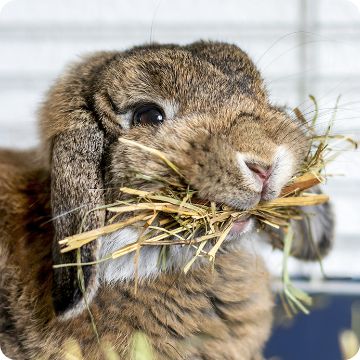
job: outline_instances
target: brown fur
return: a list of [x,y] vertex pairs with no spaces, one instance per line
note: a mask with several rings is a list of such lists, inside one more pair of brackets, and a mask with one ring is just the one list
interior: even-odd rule
[[[66,313],[82,302],[82,295],[78,287],[75,267],[51,272],[52,263],[75,262],[75,252],[63,256],[59,251],[58,240],[78,232],[81,221],[88,210],[111,201],[117,196],[110,188],[124,185],[148,188],[148,184],[135,178],[134,173],[141,171],[149,175],[174,176],[166,166],[149,155],[118,142],[118,136],[133,139],[164,151],[180,168],[193,188],[197,189],[201,197],[241,208],[251,207],[260,200],[260,195],[252,191],[241,176],[232,155],[234,151],[252,154],[261,166],[270,166],[277,146],[286,145],[294,159],[294,173],[306,153],[307,139],[300,125],[269,103],[259,72],[245,53],[233,45],[200,42],[184,47],[174,45],[138,47],[123,53],[112,52],[95,54],[69,69],[51,89],[40,114],[41,160],[37,160],[32,153],[0,152],[0,300],[0,345],[5,353],[15,359],[64,359],[64,348],[71,338],[79,341],[85,359],[102,359],[103,355],[96,341],[87,310],[65,320],[57,315]],[[130,281],[96,287],[96,266],[83,266],[87,293],[97,290],[90,305],[101,341],[111,343],[122,359],[130,357],[131,337],[137,329],[148,335],[158,359],[260,359],[263,346],[270,333],[272,303],[267,274],[261,259],[240,249],[218,254],[213,272],[207,265],[193,269],[187,277],[176,270],[141,282],[137,296],[133,294],[134,283]],[[121,115],[140,101],[165,101],[176,106],[176,116],[159,127],[125,127]],[[96,260],[100,243],[96,241],[83,247],[80,254],[82,262]],[[88,217],[84,230],[93,229],[105,223],[104,211],[95,211]]]

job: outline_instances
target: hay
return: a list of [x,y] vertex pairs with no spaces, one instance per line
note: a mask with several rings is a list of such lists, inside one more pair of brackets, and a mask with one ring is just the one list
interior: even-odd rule
[[[292,233],[290,224],[291,220],[302,220],[302,213],[300,207],[323,204],[329,200],[328,195],[306,192],[311,188],[325,181],[324,169],[328,162],[333,161],[335,153],[331,148],[330,144],[332,140],[347,142],[356,147],[356,143],[348,137],[330,134],[333,120],[333,116],[325,133],[321,135],[315,134],[316,113],[309,126],[299,109],[295,109],[295,113],[299,120],[304,123],[311,135],[311,145],[307,156],[299,173],[283,189],[279,198],[266,202],[262,202],[252,209],[241,211],[235,210],[230,207],[209,202],[199,201],[196,197],[196,191],[190,188],[178,167],[172,162],[160,151],[131,140],[120,138],[119,141],[130,147],[135,147],[150,154],[167,165],[171,169],[178,180],[170,185],[167,179],[152,179],[147,176],[141,176],[150,182],[155,181],[162,184],[161,190],[153,192],[124,187],[119,189],[121,193],[126,195],[126,199],[101,208],[112,214],[109,224],[103,227],[71,236],[60,241],[63,253],[75,250],[99,237],[131,225],[143,228],[142,234],[136,242],[117,250],[107,257],[91,263],[81,263],[54,265],[55,267],[89,265],[111,260],[136,251],[135,261],[137,262],[140,248],[147,246],[162,246],[164,250],[169,246],[175,245],[190,246],[195,249],[195,256],[184,266],[184,273],[188,272],[195,261],[199,257],[205,257],[214,262],[217,253],[235,221],[245,219],[250,216],[257,218],[259,222],[277,229],[283,229],[286,235],[283,240],[284,254],[283,279],[285,300],[292,312],[299,310],[308,313],[307,307],[310,303],[310,297],[292,286],[287,271],[287,260],[290,255]],[[158,263],[165,264],[167,251],[161,251],[161,258]],[[313,98],[316,107],[316,102]]]

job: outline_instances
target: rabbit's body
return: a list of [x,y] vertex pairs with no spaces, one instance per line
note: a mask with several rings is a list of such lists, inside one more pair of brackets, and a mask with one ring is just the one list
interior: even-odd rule
[[[134,283],[130,281],[122,284],[101,286],[90,305],[101,341],[105,346],[110,343],[123,360],[131,350],[132,334],[140,330],[147,334],[155,353],[155,359],[261,359],[261,349],[270,332],[272,300],[269,288],[267,273],[261,260],[256,256],[240,251],[221,255],[214,270],[207,267],[194,271],[188,276],[180,274],[163,274],[156,279],[140,282],[138,293],[134,296]],[[12,260],[2,252],[0,268],[2,276],[1,289],[6,289],[6,302],[2,302],[0,309],[2,318],[1,343],[3,351],[14,359],[66,359],[65,353],[77,353],[72,349],[74,339],[81,348],[85,360],[106,359],[97,343],[88,313],[86,311],[76,317],[69,316],[68,320],[57,319],[48,303],[51,296],[51,289],[49,282],[43,283],[44,275],[50,273],[49,268],[36,266],[40,263],[48,266],[51,261],[50,243],[43,240],[42,234],[32,233],[32,238],[37,239],[22,257],[31,260],[33,264],[23,264],[18,268],[12,268],[8,266]],[[17,243],[19,247],[25,239]],[[20,213],[13,213],[17,218]],[[16,242],[16,237],[10,240]]]
[[[269,103],[260,75],[248,56],[234,45],[201,42],[184,47],[174,45],[139,47],[123,53],[98,53],[70,69],[52,88],[40,114],[42,143],[40,160],[32,153],[0,152],[0,343],[4,352],[15,359],[62,359],[75,340],[80,346],[85,359],[104,359],[96,340],[85,299],[89,304],[101,343],[110,343],[122,359],[130,356],[132,334],[138,330],[145,333],[153,346],[156,359],[260,359],[264,344],[270,333],[272,303],[267,274],[262,261],[255,252],[243,246],[245,239],[255,239],[254,222],[249,220],[236,224],[216,257],[214,269],[205,261],[198,261],[186,276],[181,270],[189,257],[186,248],[171,246],[169,262],[164,270],[157,266],[159,247],[143,248],[140,253],[138,294],[134,294],[134,260],[132,255],[95,266],[84,266],[85,298],[79,288],[76,266],[52,270],[52,265],[77,262],[76,253],[60,254],[58,241],[77,232],[88,211],[117,199],[119,194],[113,190],[123,186],[155,190],[160,186],[135,176],[141,172],[151,178],[166,177],[170,182],[175,176],[166,165],[149,154],[126,146],[117,140],[121,136],[163,151],[179,168],[191,186],[198,191],[199,197],[241,209],[251,208],[261,200],[273,199],[296,172],[308,149],[307,139],[300,125]],[[295,243],[296,255],[314,258],[327,252],[332,236],[332,218],[327,206],[320,206],[314,248],[304,233]],[[130,227],[82,246],[81,262],[100,260],[112,250],[137,240],[136,229]],[[96,210],[87,215],[83,230],[92,230],[107,222],[105,210]]]

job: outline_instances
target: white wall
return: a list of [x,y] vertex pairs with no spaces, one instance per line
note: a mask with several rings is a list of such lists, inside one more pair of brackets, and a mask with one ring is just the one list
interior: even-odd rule
[[[201,38],[235,42],[250,54],[262,71],[274,102],[294,107],[301,104],[304,111],[312,111],[311,104],[307,99],[307,94],[314,94],[320,102],[321,119],[327,120],[338,95],[342,95],[335,126],[337,132],[351,134],[359,140],[360,135],[360,13],[352,2],[345,0],[186,0],[179,1],[122,0],[11,0],[0,13],[0,146],[26,148],[37,143],[35,120],[37,108],[43,97],[44,92],[66,64],[86,52],[103,49],[124,49],[133,45],[151,41],[185,43]],[[345,153],[329,171],[346,174],[331,180],[326,188],[335,203],[338,221],[336,250],[325,263],[325,269],[332,274],[360,273],[360,266],[353,258],[360,245],[360,153]]]

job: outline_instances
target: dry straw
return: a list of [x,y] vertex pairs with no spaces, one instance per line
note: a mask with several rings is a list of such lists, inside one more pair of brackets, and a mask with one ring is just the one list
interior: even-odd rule
[[[303,216],[300,207],[323,204],[329,200],[328,195],[316,194],[307,191],[325,180],[324,169],[328,162],[333,160],[336,154],[330,145],[334,140],[346,142],[356,147],[357,145],[352,139],[339,135],[331,135],[331,129],[337,107],[324,134],[320,136],[315,133],[317,113],[309,124],[305,119],[299,109],[295,109],[295,114],[307,129],[311,138],[311,145],[301,170],[283,189],[280,196],[272,201],[259,203],[255,208],[243,211],[235,210],[229,207],[209,202],[197,201],[196,191],[190,188],[178,167],[160,151],[131,140],[121,138],[118,140],[130,147],[135,147],[150,154],[167,165],[178,178],[178,182],[169,184],[166,179],[150,179],[143,175],[148,180],[162,183],[161,191],[151,192],[125,187],[119,189],[122,194],[126,194],[127,199],[101,208],[112,214],[110,222],[104,227],[70,236],[60,241],[62,252],[72,251],[102,236],[131,225],[144,228],[137,241],[115,251],[107,257],[86,265],[90,265],[112,260],[135,251],[135,262],[137,263],[140,248],[147,246],[162,246],[159,262],[159,266],[166,264],[169,246],[178,245],[194,247],[195,255],[185,266],[183,270],[186,274],[198,257],[205,257],[214,262],[217,253],[235,221],[251,216],[255,217],[262,224],[278,229],[282,229],[285,235],[282,241],[284,252],[283,277],[283,296],[285,307],[292,313],[300,310],[307,313],[311,300],[309,296],[292,285],[287,270],[287,261],[290,253],[293,236],[290,224],[291,220],[301,220]],[[71,264],[56,265],[56,267],[85,265],[77,263]],[[312,96],[316,110],[318,105]]]

